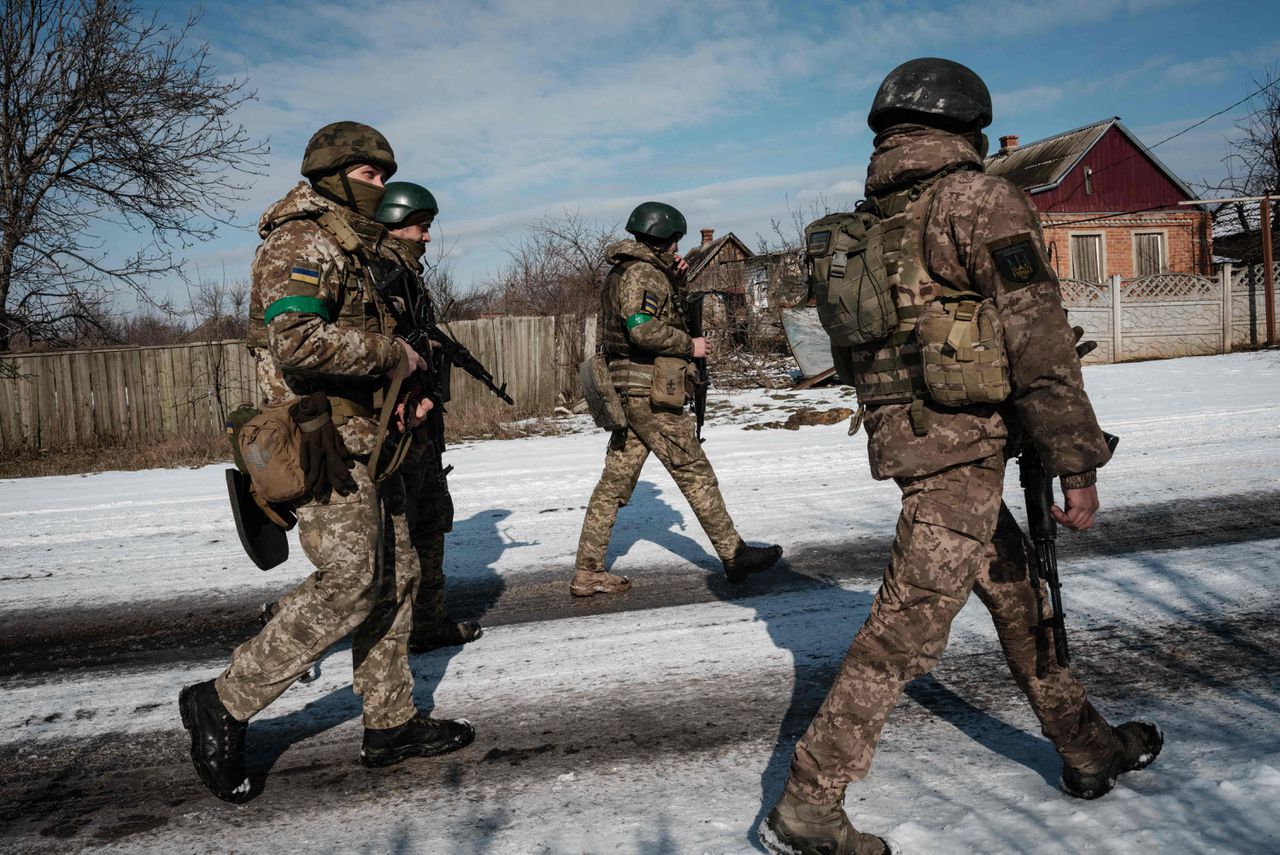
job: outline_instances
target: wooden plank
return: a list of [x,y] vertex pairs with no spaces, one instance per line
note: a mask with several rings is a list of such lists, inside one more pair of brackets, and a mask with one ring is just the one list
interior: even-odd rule
[[111,433],[112,439],[122,439],[131,434],[130,423],[130,415],[127,397],[126,370],[126,357],[122,351],[114,351],[105,354],[107,366],[111,404],[112,424]]
[[173,437],[178,435],[176,416],[178,401],[174,380],[174,367],[173,363],[174,351],[171,347],[153,351],[156,355],[157,383],[159,394],[160,416],[163,435],[167,437]]
[[93,435],[98,442],[111,435],[110,425],[112,410],[112,400],[107,369],[107,354],[101,350],[90,353],[89,378],[93,401],[92,424]]
[[1,360],[0,365],[0,448],[5,449],[17,448],[21,446],[21,432],[17,409],[17,383],[15,378],[9,378],[7,369],[12,367],[12,360]]
[[20,358],[15,360],[16,369],[18,373],[18,389],[19,415],[22,426],[23,445],[28,448],[38,447],[38,396],[33,375],[34,366],[32,358]]
[[145,350],[139,349],[130,353],[128,362],[129,372],[130,421],[134,436],[139,439],[152,439],[157,435],[155,425],[158,420],[152,404],[153,397],[150,391],[154,386],[154,365],[149,375]]
[[[170,349],[173,362],[173,380],[175,391],[175,416],[176,434],[182,435],[193,430],[196,425],[196,408],[204,404],[203,390],[193,375],[192,362],[197,350],[202,349],[193,346]],[[199,428],[205,427],[202,419]]]
[[93,352],[82,352],[71,357],[73,396],[73,403],[78,436],[81,444],[96,444],[97,435],[94,426],[95,398],[91,380]]
[[57,434],[55,426],[57,417],[53,367],[48,357],[39,356],[32,358],[32,376],[39,407],[35,433],[35,447],[46,448],[56,440]]
[[142,404],[142,418],[146,423],[147,436],[158,438],[164,435],[163,423],[160,419],[160,395],[155,393],[160,386],[160,373],[154,349],[147,348],[139,352],[142,363],[142,386],[137,402]]

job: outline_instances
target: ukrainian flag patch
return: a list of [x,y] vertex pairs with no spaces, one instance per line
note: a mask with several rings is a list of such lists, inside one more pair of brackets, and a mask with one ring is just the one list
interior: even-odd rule
[[659,307],[659,302],[657,296],[652,292],[646,290],[643,295],[641,311],[646,314],[657,316]]
[[294,265],[290,272],[290,280],[295,281],[314,286],[318,286],[320,281],[320,276],[319,271],[302,266]]

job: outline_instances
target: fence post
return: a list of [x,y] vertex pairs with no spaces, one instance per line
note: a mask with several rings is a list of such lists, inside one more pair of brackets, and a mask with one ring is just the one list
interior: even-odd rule
[[1112,309],[1112,362],[1120,362],[1122,353],[1122,316],[1121,293],[1121,275],[1113,274],[1110,278],[1110,293]]
[[1222,291],[1222,321],[1223,341],[1221,353],[1230,353],[1232,349],[1232,280],[1233,268],[1229,262],[1220,267],[1219,280]]

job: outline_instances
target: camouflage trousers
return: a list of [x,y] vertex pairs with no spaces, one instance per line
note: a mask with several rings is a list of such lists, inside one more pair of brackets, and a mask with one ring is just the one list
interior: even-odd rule
[[805,801],[822,805],[843,800],[846,784],[866,777],[887,715],[909,681],[931,670],[944,651],[952,621],[974,588],[991,615],[1009,668],[1038,718],[1043,732],[1067,764],[1088,772],[1100,771],[1119,746],[1109,725],[1088,701],[1082,684],[1052,656],[1052,636],[1037,638],[1036,623],[1049,614],[1047,588],[1035,592],[1028,578],[1029,543],[1001,498],[1005,463],[997,456],[920,478],[899,480],[903,502],[890,562],[867,619],[848,650],[835,681],[811,725],[796,747],[786,788]]
[[[327,502],[313,501],[297,508],[299,540],[316,571],[278,602],[278,612],[258,634],[235,649],[229,667],[216,679],[216,690],[223,704],[235,718],[245,721],[267,706],[310,668],[328,648],[352,633],[353,689],[364,700],[364,726],[379,729],[399,726],[417,713],[407,652],[412,599],[419,577],[418,557],[411,542],[406,518],[404,485],[397,473],[374,489],[361,456],[351,470],[359,491],[349,496],[332,495]],[[384,548],[381,562],[377,554],[380,524]]]
[[628,428],[613,432],[606,455],[604,471],[590,499],[578,546],[575,570],[603,571],[609,541],[619,508],[627,504],[634,490],[644,463],[651,451],[664,466],[686,498],[721,560],[731,558],[742,541],[725,506],[714,471],[695,435],[694,419],[682,409],[654,406],[647,396],[629,395],[625,399]]
[[410,536],[421,567],[421,577],[413,605],[413,629],[418,630],[429,629],[448,622],[445,592],[444,558],[445,534],[453,528],[454,508],[441,458],[433,443],[426,436],[415,436],[413,446],[401,470],[406,485],[407,515]]

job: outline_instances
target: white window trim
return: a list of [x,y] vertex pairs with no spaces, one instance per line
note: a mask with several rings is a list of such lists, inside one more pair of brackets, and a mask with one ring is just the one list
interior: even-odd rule
[[1132,269],[1135,278],[1146,274],[1138,273],[1137,236],[1159,235],[1161,239],[1161,269],[1160,273],[1169,272],[1169,243],[1168,228],[1139,228],[1131,231],[1132,259]]
[[1107,235],[1105,231],[1068,231],[1068,249],[1070,278],[1079,279],[1074,268],[1075,261],[1071,238],[1076,237],[1099,237],[1099,273],[1101,281],[1096,284],[1105,284],[1108,278],[1107,255]]

